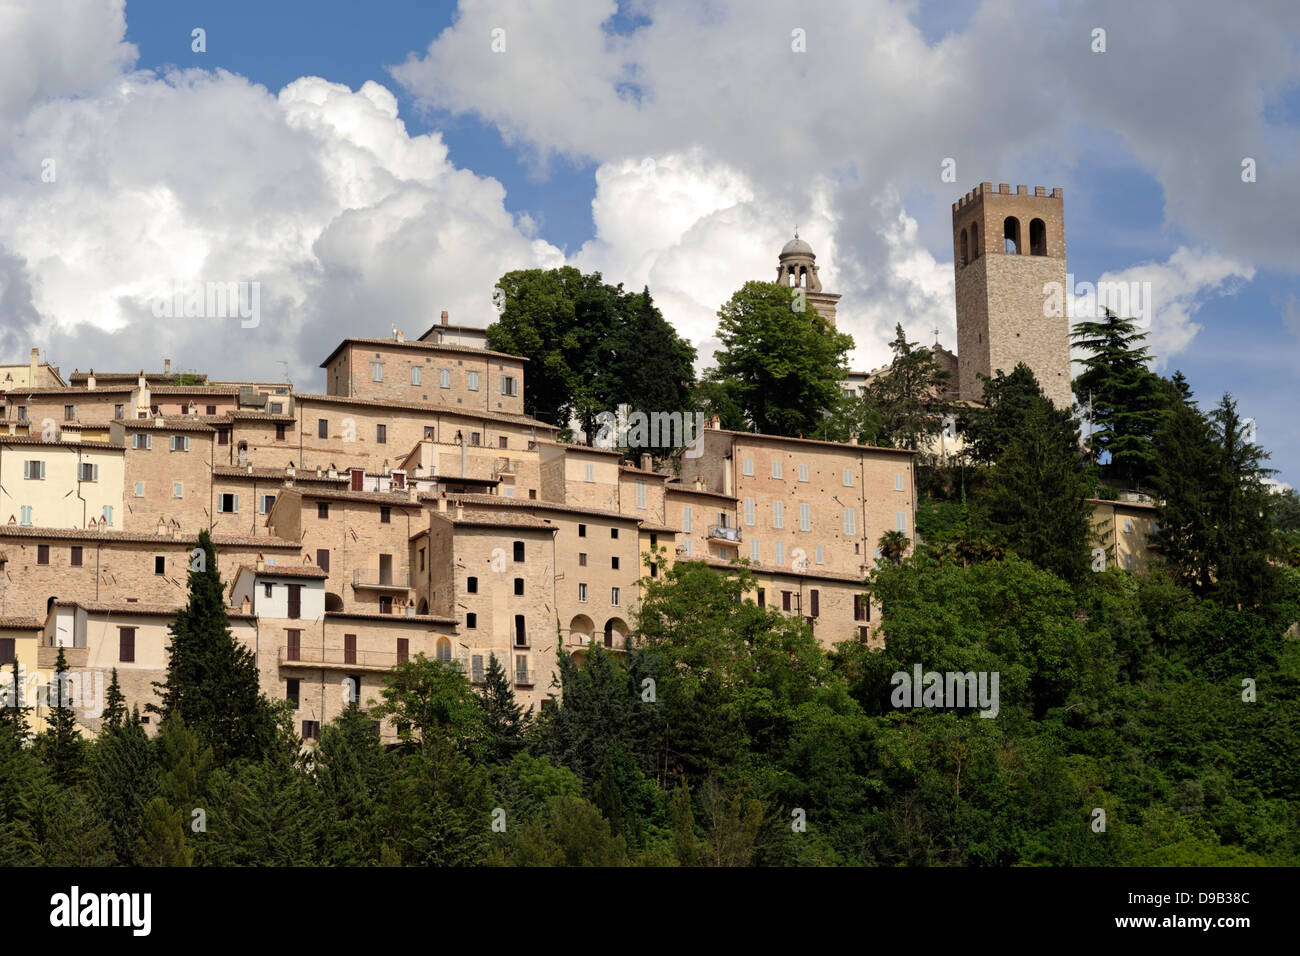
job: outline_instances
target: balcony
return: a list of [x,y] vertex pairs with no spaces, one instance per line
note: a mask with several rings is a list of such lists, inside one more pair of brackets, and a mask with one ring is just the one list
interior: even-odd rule
[[409,584],[397,583],[397,575],[371,572],[365,573],[359,570],[354,570],[353,581],[353,589],[381,591],[397,593],[405,593],[413,590]]
[[[351,651],[344,648],[319,648],[279,646],[278,662],[281,667],[296,667],[357,672],[378,672],[387,671],[407,660],[415,658],[414,653],[402,658],[395,652],[363,650],[359,649]],[[469,654],[461,653],[454,657],[436,658],[443,663],[456,663],[464,672],[469,670]]]
[[529,687],[533,686],[534,673],[526,669],[516,668],[514,672],[514,682],[516,686],[522,686]]
[[740,529],[724,525],[709,525],[707,538],[717,541],[738,546],[740,545],[742,538]]
[[518,472],[518,462],[510,458],[499,457],[495,459],[493,466],[493,477],[498,478],[504,475],[516,476]]

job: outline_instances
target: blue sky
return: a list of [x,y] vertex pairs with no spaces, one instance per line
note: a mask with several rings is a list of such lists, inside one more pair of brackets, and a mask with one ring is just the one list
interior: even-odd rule
[[[895,320],[927,342],[935,325],[953,346],[951,201],[982,180],[1065,188],[1069,269],[1082,281],[1114,276],[1153,280],[1159,290],[1151,341],[1162,371],[1184,370],[1204,405],[1231,391],[1288,483],[1300,480],[1297,362],[1300,357],[1300,234],[1293,215],[1300,202],[1300,22],[1290,4],[1263,4],[1227,16],[1219,3],[997,3],[700,3],[573,0],[569,3],[314,2],[52,0],[32,8],[14,40],[29,59],[0,71],[0,119],[13,134],[0,157],[0,321],[4,349],[22,353],[32,337],[66,370],[101,363],[161,365],[155,351],[220,374],[276,375],[283,360],[300,386],[319,388],[317,362],[341,334],[417,333],[444,307],[469,325],[491,322],[491,283],[503,270],[570,263],[635,287],[648,282],[669,319],[708,356],[715,308],[747,278],[768,278],[794,221],[817,250],[827,288],[841,292],[842,327],[856,336],[855,367],[880,365]],[[167,283],[199,275],[259,277],[269,319],[240,338],[228,328],[151,327],[147,296]],[[34,181],[30,171],[49,155],[62,164],[58,194]],[[487,36],[497,24],[507,31],[508,50],[493,58]],[[1241,182],[1240,159],[1257,158],[1258,182]],[[790,29],[807,31],[807,55],[792,54]],[[957,158],[957,183],[939,180],[942,158]],[[206,29],[207,52],[191,52],[191,28]],[[1095,27],[1107,29],[1107,52],[1089,49]]]

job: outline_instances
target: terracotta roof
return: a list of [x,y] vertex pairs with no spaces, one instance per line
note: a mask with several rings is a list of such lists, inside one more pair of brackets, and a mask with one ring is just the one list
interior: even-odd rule
[[643,469],[637,466],[625,465],[620,465],[619,470],[621,472],[636,473],[663,479],[666,481],[672,479],[671,475],[666,474],[650,469]]
[[329,573],[314,565],[274,565],[266,564],[262,570],[258,570],[254,565],[241,565],[236,574],[246,571],[256,576],[273,577],[287,577],[325,579],[329,577]]
[[[97,381],[128,381],[132,383],[136,383],[141,372],[95,372],[94,375]],[[162,372],[149,373],[145,372],[146,381],[151,383],[156,382],[163,383],[176,377],[178,373]],[[83,373],[79,371],[74,371],[69,378],[70,384],[81,384],[87,382],[91,373]],[[207,375],[202,373],[179,373],[191,377],[197,377],[207,381]]]
[[731,436],[741,439],[750,439],[762,442],[791,442],[800,444],[836,448],[847,453],[881,452],[908,455],[918,455],[916,451],[857,444],[841,443],[801,438],[717,429],[708,429],[705,434],[712,432]]
[[251,420],[268,421],[278,423],[292,423],[296,422],[296,416],[285,413],[260,412],[248,410],[235,410],[227,412],[225,420]]
[[[79,529],[47,528],[15,525],[0,525],[0,537],[47,538],[133,543],[162,544],[173,542],[185,544],[197,544],[198,534],[181,534],[174,538],[169,534],[131,533],[111,530],[103,531]],[[260,548],[291,548],[297,550],[301,548],[300,542],[276,537],[214,534],[210,537],[216,546]]]
[[[860,584],[864,583],[865,574],[859,575],[838,572],[816,571],[797,572],[787,568],[780,568],[751,563],[748,566],[750,571],[759,576],[776,576]],[[678,561],[701,561],[711,567],[724,570],[738,570],[743,565],[726,561],[713,557],[697,557],[684,555],[678,557]]]
[[[462,494],[448,494],[448,502],[461,501],[467,508],[475,506],[501,507],[562,512],[617,519],[636,523],[640,520],[635,516],[613,511],[570,505],[538,499],[513,499],[490,495]],[[421,495],[422,500],[436,500],[437,496],[429,495]]]
[[299,393],[294,396],[299,405],[305,402],[317,402],[379,408],[403,409],[422,412],[432,415],[451,415],[473,420],[499,421],[556,431],[558,427],[523,414],[470,409],[457,406],[436,405],[428,403],[374,400],[351,397],[316,394]]
[[325,500],[343,500],[380,505],[392,505],[421,508],[420,501],[411,501],[406,492],[380,492],[320,489],[301,489],[297,491],[305,498]]
[[0,617],[0,630],[43,630],[44,624],[41,620],[33,618],[17,617]]
[[670,482],[665,486],[668,492],[684,493],[698,495],[702,495],[734,502],[738,500],[736,496],[721,494],[723,493],[697,489],[692,486],[687,486],[679,482]]
[[534,443],[539,447],[544,446],[561,449],[566,452],[598,454],[617,457],[621,459],[623,455],[622,451],[615,449],[606,449],[593,446],[539,440]]
[[214,475],[225,478],[241,478],[249,480],[261,479],[282,480],[288,478],[295,482],[315,482],[345,484],[351,479],[346,475],[337,475],[331,478],[326,471],[318,477],[314,471],[298,471],[292,476],[287,475],[283,469],[264,467],[254,467],[250,474],[247,466],[218,465],[213,468]]
[[128,386],[112,386],[91,390],[68,386],[17,387],[6,390],[8,394],[18,397],[29,395],[37,396],[48,395],[69,395],[84,396],[102,393],[109,394],[128,393],[134,390],[135,384]]
[[446,520],[457,526],[500,527],[554,532],[558,530],[554,524],[527,514],[495,515],[466,509],[459,518],[451,511],[445,513],[433,512],[437,518]]
[[[70,607],[78,607],[90,613],[100,613],[151,616],[173,617],[184,607],[180,605],[165,605],[130,602],[93,602],[70,600],[55,600],[55,606]],[[226,607],[227,618],[246,620],[255,620],[256,614],[244,613],[237,609]]]
[[124,451],[124,446],[103,442],[94,442],[75,440],[46,440],[38,438],[15,436],[0,436],[0,444],[7,444],[41,446],[56,448],[62,447],[87,449],[105,451]]
[[325,611],[326,619],[333,618],[376,620],[388,623],[409,622],[416,623],[454,625],[458,623],[456,619],[431,615],[416,615],[372,613],[337,611]]
[[378,338],[350,337],[344,339],[326,358],[319,367],[326,368],[337,354],[350,344],[363,345],[377,345],[392,348],[409,348],[426,351],[443,351],[511,359],[513,361],[528,362],[528,358],[477,347],[434,343],[418,340],[405,340],[400,342],[391,338]]
[[157,421],[158,416],[151,416],[146,419],[123,419],[118,421],[128,430],[152,430],[177,431],[214,432],[213,425],[225,419],[209,418],[205,420],[198,417],[182,416],[163,416],[163,424],[159,425]]
[[666,533],[679,534],[684,533],[683,529],[654,523],[642,520],[640,523],[641,530],[648,532],[659,533]]
[[1158,505],[1153,502],[1141,502],[1092,498],[1083,499],[1090,504],[1097,505],[1101,505],[1114,506],[1118,508],[1131,508],[1154,511],[1158,510]]
[[149,386],[150,393],[156,395],[236,395],[240,392],[238,385],[208,384],[204,385],[190,385],[186,386],[172,385]]
[[443,324],[440,322],[433,325],[424,333],[419,337],[419,341],[427,341],[429,335],[437,330],[452,330],[476,332],[486,334],[486,327],[471,326],[460,324]]

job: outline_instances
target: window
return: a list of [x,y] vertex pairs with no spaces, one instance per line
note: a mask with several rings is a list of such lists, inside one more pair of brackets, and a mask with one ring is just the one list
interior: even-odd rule
[[83,546],[71,546],[70,551],[70,566],[75,567],[79,567],[83,566]]
[[692,511],[691,506],[683,506],[683,530],[685,534],[690,534],[692,530]]
[[471,433],[471,439],[470,444],[473,446],[479,446],[481,443],[481,434],[476,431]]
[[508,448],[508,436],[503,435],[499,437],[498,447],[503,450]]
[[515,633],[515,646],[520,647],[528,647],[528,641],[526,629],[525,616],[521,614],[514,617]]
[[124,404],[114,404],[114,419],[124,419],[125,408]]
[[594,482],[594,465],[590,464],[586,464],[584,467],[584,481],[588,483]]
[[112,527],[113,525],[113,506],[109,506],[105,505],[102,510],[102,517],[107,526]]
[[379,613],[384,614],[392,614],[392,596],[385,595],[379,597]]
[[43,480],[45,477],[45,462],[37,460],[24,461],[24,478],[31,480]]
[[419,563],[419,570],[423,572],[426,568],[426,549],[421,547],[418,551]]
[[611,539],[617,539],[619,536],[619,528],[610,528],[610,535]]
[[152,444],[152,434],[137,433],[132,434],[132,446],[133,450],[151,450]]
[[64,416],[65,420],[75,420],[76,414],[75,405],[64,405]]
[[527,684],[531,683],[528,667],[527,655],[516,655],[515,660],[515,682],[518,684]]
[[264,583],[264,597],[268,599],[272,597],[273,593],[274,585],[273,583]]
[[190,448],[190,441],[189,436],[177,435],[171,435],[169,441],[169,446],[171,451],[189,452]]
[[42,544],[37,546],[37,565],[49,565],[50,546]]
[[525,560],[525,545],[523,541],[515,541],[513,544],[513,560],[522,564]]
[[22,422],[27,421],[27,406],[17,406],[17,421]]
[[5,665],[12,664],[16,658],[16,638],[0,638],[0,665]]
[[824,546],[818,545],[815,549],[815,563],[819,565],[824,565]]
[[766,608],[766,595],[764,587],[757,590],[757,603],[759,608]]
[[620,589],[614,586],[611,590],[611,606],[619,606],[620,602]]
[[1019,220],[1015,217],[1007,217],[1004,221],[1004,254],[1020,254],[1020,227]]
[[1133,519],[1125,517],[1124,522],[1123,529],[1124,533],[1132,533],[1133,529],[1132,520]]
[[316,720],[304,720],[302,723],[302,731],[301,735],[304,740],[315,740],[319,738],[320,732],[320,721]]
[[[283,424],[277,424],[275,427],[275,441],[286,441],[286,426]],[[223,431],[220,435],[224,438],[227,433]],[[222,444],[227,443],[223,441]]]
[[421,379],[422,371],[422,367],[413,365],[411,368],[411,384],[414,386],[420,386],[422,383]]
[[760,542],[756,539],[751,539],[750,546],[750,560],[756,563],[760,562],[761,558]]
[[1046,248],[1045,222],[1041,219],[1033,218],[1030,224],[1030,254],[1034,256],[1043,256],[1047,255]]
[[516,577],[513,582],[514,586],[514,594],[521,597],[524,593],[524,579]]
[[518,392],[516,379],[512,376],[503,376],[501,380],[501,394],[508,396],[517,396]]
[[907,512],[900,511],[896,513],[896,530],[905,533],[907,530]]
[[155,575],[164,575],[166,571],[166,561],[164,555],[156,555],[154,558],[154,571]]
[[355,664],[357,661],[357,639],[355,634],[344,634],[344,664]]
[[778,529],[783,528],[783,502],[779,500],[773,502],[773,506],[772,527]]
[[611,568],[614,570],[618,570],[620,566],[619,561],[620,561],[619,557],[615,556],[611,558]]
[[581,603],[586,603],[588,599],[587,595],[588,593],[587,589],[588,585],[585,583],[578,583],[578,601]]
[[802,464],[798,466],[798,480],[801,482],[809,482],[809,466]]
[[1134,565],[1133,554],[1131,553],[1125,553],[1125,566],[1127,570],[1132,570]]
[[471,612],[466,614],[466,625],[467,629],[475,629],[477,626],[477,617],[476,613]]
[[301,630],[297,629],[287,629],[286,632],[287,645],[286,650],[286,659],[293,661],[301,660]]
[[468,390],[475,391],[479,391],[479,373],[476,371],[471,371],[467,373],[467,384]]
[[259,500],[258,513],[264,515],[269,514],[273,507],[276,499],[276,495],[260,495]]
[[141,498],[145,496],[145,483],[141,481],[134,482],[134,497]]
[[119,627],[119,662],[135,662],[135,635],[136,629],[133,627]]
[[451,388],[451,373],[449,369],[439,369],[439,384],[440,388],[447,389]]
[[586,537],[586,532],[587,528],[585,524],[578,524],[578,537]]
[[379,517],[380,523],[391,523],[391,506],[381,504]]
[[894,490],[900,492],[904,490],[903,479],[903,475],[900,473],[894,475]]
[[854,596],[854,619],[858,621],[870,621],[870,608],[869,597],[864,594],[860,594]]
[[856,533],[856,517],[854,508],[844,508],[844,534],[848,535],[852,535]]
[[217,431],[218,445],[223,446],[228,446],[230,443],[230,431],[227,429],[221,429]]
[[755,503],[755,499],[747,497],[744,501],[744,521],[747,526],[754,526],[756,521],[755,515],[756,511]]
[[409,638],[397,638],[396,641],[397,646],[396,657],[399,664],[409,661]]
[[792,603],[792,593],[789,591],[782,591],[782,611],[790,611]]
[[774,460],[771,464],[771,478],[781,479],[783,477],[782,468],[782,462],[779,460]]
[[819,589],[810,589],[809,595],[810,603],[810,616],[814,618],[819,616]]
[[317,513],[318,519],[329,519],[329,502],[317,502]]
[[216,405],[206,405],[206,415],[210,416],[214,416],[217,414],[217,410]]
[[300,679],[296,678],[286,679],[286,700],[292,703],[295,710],[299,709],[300,703]]
[[20,506],[20,521],[22,525],[29,526],[33,524],[32,515],[32,506]]
[[301,604],[302,584],[287,584],[287,609],[286,618],[296,620],[301,618]]
[[774,557],[776,565],[780,566],[784,565],[785,551],[785,546],[783,542],[777,541],[774,547],[775,554]]
[[238,495],[230,493],[223,493],[218,495],[218,513],[238,513]]
[[466,589],[468,593],[478,593],[478,579],[475,575],[467,578]]
[[852,469],[846,469],[843,470],[843,485],[846,487],[853,487],[854,483],[854,478]]
[[328,419],[319,419],[317,425],[317,432],[318,438],[328,438],[329,434],[328,429]]
[[811,520],[810,505],[806,504],[800,504],[799,509],[800,531],[811,531]]
[[646,502],[646,490],[647,488],[645,480],[637,480],[636,485],[636,504],[638,509],[644,509],[647,507]]
[[692,555],[693,551],[693,540],[688,538],[683,543],[683,548],[684,552],[688,557]]
[[98,478],[98,465],[93,463],[81,463],[80,468],[80,481],[85,482],[97,482]]
[[578,562],[580,567],[583,567],[587,566],[587,553],[578,553]]
[[174,498],[179,499],[183,498],[183,482],[175,482],[173,486],[173,494]]
[[371,362],[372,370],[372,381],[377,382],[382,382],[382,373],[383,365],[379,362]]
[[376,427],[376,442],[380,444],[386,444],[386,425],[382,424],[378,424]]
[[754,464],[752,458],[745,458],[742,462],[742,472],[744,476],[751,477],[754,475]]

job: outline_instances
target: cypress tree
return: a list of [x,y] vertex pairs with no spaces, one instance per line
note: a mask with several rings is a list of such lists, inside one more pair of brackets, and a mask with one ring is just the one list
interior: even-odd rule
[[484,737],[491,756],[495,762],[508,763],[525,744],[524,735],[527,722],[521,706],[517,703],[512,685],[496,656],[493,652],[489,657],[483,691],[479,698],[483,713]]
[[74,708],[75,701],[69,687],[67,663],[64,648],[60,646],[57,654],[54,678],[50,687],[51,702],[47,722],[47,730],[42,734],[39,742],[42,755],[54,781],[63,786],[70,786],[75,783],[84,758],[84,743],[77,725]]
[[106,728],[100,735],[89,769],[87,787],[89,795],[107,825],[118,864],[125,866],[138,865],[139,844],[144,807],[157,791],[157,767],[149,741],[140,723],[138,709],[132,718],[124,719],[119,726]]
[[4,705],[0,707],[0,727],[8,727],[19,741],[25,740],[30,732],[27,716],[32,708],[24,703],[24,690],[17,659],[12,662],[12,679],[5,682],[2,699]]
[[117,669],[113,667],[109,686],[106,692],[106,703],[103,715],[103,728],[110,730],[118,730],[122,728],[126,715],[126,707],[125,698],[120,687]]

